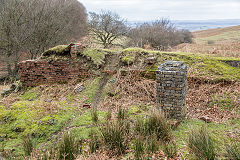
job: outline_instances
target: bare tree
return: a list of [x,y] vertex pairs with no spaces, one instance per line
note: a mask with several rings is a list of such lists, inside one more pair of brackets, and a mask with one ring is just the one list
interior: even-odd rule
[[58,44],[65,43],[79,39],[86,34],[87,30],[86,23],[87,16],[84,6],[76,0],[67,0],[69,1],[61,0],[2,0],[1,4],[0,15],[0,51],[4,58],[7,63],[9,76],[15,76],[17,71],[17,64],[19,60],[23,53],[27,53],[28,58],[34,59],[47,48],[51,47]]
[[181,43],[187,43],[192,42],[192,36],[190,32],[186,30],[180,30],[176,29],[172,23],[169,20],[165,19],[161,19],[163,20],[158,20],[154,22],[150,23],[144,23],[141,25],[134,28],[129,32],[129,36],[132,40],[130,45],[136,46],[138,47],[142,47],[145,45],[149,45],[154,48],[161,50],[165,50],[169,48],[170,47],[175,46]]
[[126,21],[123,19],[117,14],[110,11],[100,11],[102,12],[98,14],[93,12],[90,12],[90,18],[89,23],[90,33],[94,36],[92,36],[96,41],[104,46],[104,48],[108,48],[112,46],[113,45],[115,40],[120,37],[126,34],[128,30],[128,28],[126,25]]

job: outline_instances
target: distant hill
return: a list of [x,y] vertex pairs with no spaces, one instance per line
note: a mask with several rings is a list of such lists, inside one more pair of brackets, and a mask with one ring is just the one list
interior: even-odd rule
[[214,54],[219,56],[230,57],[235,57],[239,58],[240,56],[240,25],[236,26],[234,26],[223,28],[212,29],[199,31],[191,32],[194,36],[194,43],[192,44],[181,44],[178,46],[173,48],[172,51],[178,51],[192,53],[193,53]]
[[[227,27],[240,25],[240,19],[233,19],[231,20],[173,20],[172,22],[177,28],[181,29],[185,29],[189,30],[193,32],[194,31],[205,30],[219,28],[223,28]],[[130,26],[134,27],[143,23],[145,22],[143,21],[130,21],[129,24]],[[150,20],[149,22],[151,22]]]
[[[197,31],[193,32],[194,36],[197,38],[204,38],[218,35],[223,34],[229,33],[228,34],[230,33],[228,32],[240,32],[240,25],[236,26],[229,27],[221,28],[220,28],[205,30]],[[238,35],[233,35],[236,36]]]

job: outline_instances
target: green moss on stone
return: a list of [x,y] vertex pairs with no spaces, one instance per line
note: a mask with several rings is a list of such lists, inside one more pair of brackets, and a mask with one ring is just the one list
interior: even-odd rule
[[135,59],[135,57],[131,55],[127,55],[129,56],[125,56],[121,58],[121,61],[125,63],[126,64],[133,64],[133,63]]
[[103,64],[105,59],[105,55],[112,53],[112,52],[104,50],[97,49],[93,49],[88,48],[84,49],[84,50],[82,54],[86,56],[91,58],[91,60],[95,63],[93,64],[99,65]]
[[54,47],[49,49],[42,54],[41,58],[48,57],[52,55],[62,56],[69,55],[70,55],[70,51],[71,45],[59,45]]

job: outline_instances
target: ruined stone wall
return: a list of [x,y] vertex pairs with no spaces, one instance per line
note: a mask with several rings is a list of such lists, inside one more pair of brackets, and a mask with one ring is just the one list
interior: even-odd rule
[[156,74],[157,84],[157,107],[163,110],[165,114],[166,114],[168,118],[181,119],[185,116],[185,101],[186,93],[187,73],[187,69],[186,65],[182,62],[173,61],[169,61],[165,63],[159,66],[159,67]]
[[36,60],[28,60],[20,63],[19,64],[19,72],[20,80],[24,86],[33,86],[41,84],[49,83],[64,82],[68,82],[73,80],[77,80],[80,78],[84,78],[89,75],[88,68],[82,63],[84,62],[68,61],[63,61],[65,60],[57,61]]

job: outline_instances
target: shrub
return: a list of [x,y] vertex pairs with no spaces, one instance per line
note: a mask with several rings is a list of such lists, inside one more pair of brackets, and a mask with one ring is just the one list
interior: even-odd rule
[[170,47],[172,47],[182,43],[191,43],[193,37],[191,33],[187,30],[180,30],[176,29],[172,23],[168,20],[167,19],[163,19],[161,20],[157,20],[151,23],[146,22],[137,27],[132,29],[129,33],[129,37],[131,38],[130,46],[139,47],[150,46],[159,50],[166,50]]
[[134,145],[135,155],[135,159],[138,160],[142,158],[142,154],[143,154],[145,149],[144,138],[139,136],[136,138],[135,147]]
[[189,149],[195,155],[196,159],[203,159],[210,160],[214,160],[216,156],[215,149],[214,145],[213,140],[209,134],[206,128],[206,126],[202,126],[200,130],[191,129],[193,130],[191,130],[189,135],[187,144]]
[[31,136],[24,136],[23,139],[23,143],[22,143],[25,156],[30,156],[32,152],[34,147],[33,144],[33,140]]
[[121,154],[125,152],[125,151],[128,147],[128,141],[129,135],[128,137],[130,125],[128,121],[111,121],[113,122],[108,122],[100,128],[101,133],[103,140],[104,143],[107,148],[113,151],[117,150],[117,154]]
[[81,153],[82,146],[82,142],[78,140],[74,137],[73,136],[73,135],[69,133],[65,133],[62,138],[59,142],[58,147],[58,158],[61,159],[67,160],[71,160],[75,159],[75,155]]
[[89,135],[90,138],[89,143],[90,153],[94,153],[100,146],[99,138],[96,132],[97,131],[91,130],[90,134]]
[[239,144],[235,143],[234,144],[228,145],[225,146],[226,150],[226,157],[227,159],[236,160],[240,160],[240,148]]

